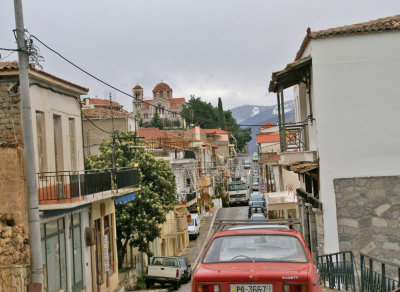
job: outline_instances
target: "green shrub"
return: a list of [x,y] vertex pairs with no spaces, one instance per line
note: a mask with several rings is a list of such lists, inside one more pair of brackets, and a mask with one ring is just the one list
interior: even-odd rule
[[146,285],[145,281],[146,277],[144,276],[139,276],[137,279],[137,288],[142,289],[146,289]]

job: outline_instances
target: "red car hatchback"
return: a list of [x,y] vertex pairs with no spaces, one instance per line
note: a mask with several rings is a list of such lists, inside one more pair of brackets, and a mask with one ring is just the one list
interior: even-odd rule
[[229,230],[216,233],[210,240],[204,252],[200,263],[193,276],[191,292],[287,292],[321,291],[318,272],[303,238],[298,232],[291,230],[263,228],[253,228]]

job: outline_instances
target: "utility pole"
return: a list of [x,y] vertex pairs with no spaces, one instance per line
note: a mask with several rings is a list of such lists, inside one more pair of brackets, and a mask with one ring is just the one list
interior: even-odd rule
[[19,64],[19,74],[20,86],[21,106],[24,146],[25,172],[28,201],[29,234],[30,252],[31,280],[30,280],[29,291],[41,291],[43,278],[42,267],[41,246],[40,223],[37,192],[35,159],[34,152],[31,110],[29,90],[29,79],[28,70],[29,62],[28,58],[27,45],[25,40],[22,5],[22,0],[14,0],[15,17],[18,52]]

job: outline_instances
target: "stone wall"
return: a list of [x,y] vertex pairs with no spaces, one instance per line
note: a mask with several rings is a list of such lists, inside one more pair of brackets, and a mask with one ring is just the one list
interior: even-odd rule
[[389,177],[371,177],[353,178],[335,179],[334,184],[336,197],[337,217],[339,241],[340,251],[351,250],[357,255],[359,251],[378,258],[400,264],[400,176],[391,176]]
[[29,279],[30,275],[29,270],[29,265],[0,265],[0,291],[15,292],[24,292],[28,291]]
[[20,107],[20,96],[18,91],[18,87],[16,87],[16,82],[11,81],[9,82],[1,82],[0,85],[0,138],[5,139],[9,141],[8,143],[14,145],[19,145],[23,143],[22,128],[21,114]]

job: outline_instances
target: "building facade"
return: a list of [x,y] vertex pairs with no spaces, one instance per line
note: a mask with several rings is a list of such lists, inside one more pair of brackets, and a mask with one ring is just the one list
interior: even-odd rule
[[[304,214],[309,218],[309,246],[318,253],[328,253],[346,250],[360,251],[369,255],[392,261],[399,261],[397,254],[400,230],[395,221],[400,208],[398,184],[400,174],[398,149],[399,143],[396,127],[391,126],[398,123],[396,110],[400,105],[398,97],[400,93],[396,71],[400,61],[398,52],[400,48],[399,35],[399,15],[358,24],[318,31],[307,30],[307,34],[297,54],[295,61],[288,64],[284,70],[273,73],[269,91],[277,93],[279,106],[284,104],[283,90],[290,87],[294,88],[296,108],[296,125],[287,125],[284,120],[284,111],[280,110],[280,127],[282,139],[289,137],[293,138],[282,147],[281,160],[289,170],[299,173],[301,180],[301,187],[297,191]],[[295,147],[298,152],[288,152]]]

